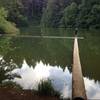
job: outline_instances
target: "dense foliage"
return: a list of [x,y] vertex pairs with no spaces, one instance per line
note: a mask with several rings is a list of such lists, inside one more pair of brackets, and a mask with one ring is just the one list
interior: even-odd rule
[[[2,13],[5,13],[5,10],[4,12],[0,12],[0,32],[8,33],[12,33],[15,31],[16,33],[15,25],[17,25],[17,27],[27,26],[30,21],[34,21],[32,22],[38,25],[40,25],[43,27],[73,27],[88,28],[100,28],[100,0],[0,0],[0,7],[4,7],[5,9],[8,13],[5,19],[4,15],[2,18]],[[12,32],[8,31],[11,30],[12,30]],[[1,8],[0,8],[1,10],[3,9]],[[6,26],[5,24],[6,22]],[[13,23],[15,24],[12,24]],[[8,26],[10,27],[7,27]]]
[[[5,80],[7,81],[10,80],[9,81],[15,78],[15,77],[22,78],[18,75],[10,72],[13,70],[13,69],[17,67],[16,64],[14,64],[12,60],[8,63],[6,63],[6,61],[2,58],[4,57],[1,58],[0,56],[0,86]],[[8,80],[7,80],[5,79],[9,79]]]
[[[62,0],[60,3],[60,0],[55,0],[51,1],[48,0],[47,6],[45,11],[44,9],[44,11],[42,21],[43,25],[49,27],[47,26],[59,27],[57,26],[64,27],[73,27],[88,28],[100,28],[100,0]],[[52,3],[50,2],[52,1]]]
[[0,32],[1,34],[6,33],[13,33],[11,34],[15,33],[19,33],[19,31],[16,27],[14,23],[9,22],[7,19],[7,11],[3,8],[1,8],[0,11]]
[[67,6],[64,10],[63,16],[61,20],[61,26],[64,27],[72,27],[76,26],[77,27],[76,25],[77,21],[76,19],[78,11],[78,8],[76,3],[72,3],[71,5]]

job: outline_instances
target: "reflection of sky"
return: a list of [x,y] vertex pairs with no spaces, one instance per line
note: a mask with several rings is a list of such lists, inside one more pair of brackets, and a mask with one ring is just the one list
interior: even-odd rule
[[36,89],[36,90],[38,89],[38,85],[41,80],[45,80],[50,79],[55,90],[60,91],[62,95],[62,96],[67,97],[71,97],[71,75],[67,68],[67,66],[64,72],[63,69],[60,67],[55,66],[45,65],[41,62],[37,63],[35,67],[35,68],[31,67],[30,68],[24,60],[24,62],[21,69],[17,69],[13,70],[13,73],[19,73],[17,74],[21,75],[22,79],[15,78],[14,81],[21,85],[24,89]]
[[89,78],[84,78],[85,84],[86,89],[88,98],[91,99],[96,100],[94,99],[99,99],[100,100],[100,82],[97,81],[96,83],[94,80],[90,80]]
[[[29,67],[25,61],[24,61],[21,69],[16,69],[12,72],[20,74],[22,78],[22,79],[15,78],[14,81],[15,81],[19,84],[25,89],[31,89],[33,88],[37,90],[38,83],[42,80],[44,80],[48,79],[48,78],[52,80],[52,82],[54,89],[60,91],[63,97],[71,97],[71,82],[72,78],[71,78],[72,76],[67,67],[66,67],[64,71],[63,70],[61,67],[46,65],[41,62],[37,63],[35,67],[36,68],[30,67]],[[85,85],[87,93],[88,98],[91,99],[100,99],[100,83],[98,82],[93,81],[95,80],[90,80],[90,79],[85,77],[84,79],[85,81]]]
[[[32,65],[30,68],[27,64],[26,61],[23,61],[23,63],[22,68],[19,68],[12,71],[12,73],[16,73],[20,75],[22,77],[21,79],[17,78],[14,79],[14,81],[21,85],[23,88],[24,89],[33,89],[37,90],[38,89],[38,85],[41,80],[45,80],[50,79],[55,90],[61,91],[60,92],[63,97],[71,97],[71,92],[72,88],[71,84],[72,80],[72,75],[69,71],[67,67],[66,67],[64,71],[63,70],[60,66],[50,66],[49,64],[47,65],[43,64],[41,61],[38,63],[36,63],[36,65],[33,69]],[[90,80],[90,79],[85,77],[84,79],[85,83],[86,90],[88,98],[91,99],[95,100],[96,99],[100,99],[100,83],[97,81],[96,83],[94,80]],[[0,61],[2,58],[3,57],[0,57]]]

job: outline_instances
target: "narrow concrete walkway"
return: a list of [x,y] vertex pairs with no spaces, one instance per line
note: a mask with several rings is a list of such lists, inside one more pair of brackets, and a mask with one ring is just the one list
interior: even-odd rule
[[72,96],[73,100],[87,100],[85,88],[84,83],[82,72],[80,60],[79,54],[78,41],[77,37],[75,37],[74,43],[74,47],[73,50],[74,48],[73,53],[73,61],[72,76]]

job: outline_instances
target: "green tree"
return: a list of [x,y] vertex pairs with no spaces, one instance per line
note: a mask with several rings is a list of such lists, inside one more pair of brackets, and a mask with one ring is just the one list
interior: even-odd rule
[[[90,21],[92,25],[92,27],[96,28],[100,28],[100,4],[96,4],[92,7],[91,14],[91,20]],[[94,23],[95,23],[95,24],[94,25]]]
[[58,0],[60,1],[56,0],[48,0],[47,6],[45,9],[44,7],[44,11],[41,22],[41,25],[45,27],[58,27],[59,25],[60,20],[62,16],[62,10],[64,6],[64,0]]
[[3,1],[5,0],[0,0],[0,7],[4,7],[8,12],[8,15],[7,19],[12,22],[16,23],[17,26],[23,26],[28,25],[28,20],[26,15],[24,14],[26,14],[26,10],[24,9],[26,9],[23,4],[22,1],[23,0],[7,0]]
[[99,18],[100,15],[99,10],[100,4],[100,0],[82,0],[82,2],[79,7],[79,14],[78,19],[78,23],[81,28],[88,28],[92,27],[92,26],[96,28],[95,26],[99,26],[100,23]]
[[61,25],[65,27],[75,27],[76,25],[76,21],[78,10],[77,4],[73,2],[73,3],[64,9],[63,17],[62,17],[61,21]]

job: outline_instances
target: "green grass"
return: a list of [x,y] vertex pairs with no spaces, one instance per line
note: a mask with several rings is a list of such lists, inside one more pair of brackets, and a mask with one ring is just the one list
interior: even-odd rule
[[48,81],[41,81],[39,85],[38,86],[38,91],[39,95],[43,95],[52,96],[58,96],[59,98],[60,94],[58,91],[55,91],[52,85],[51,80],[46,80]]

